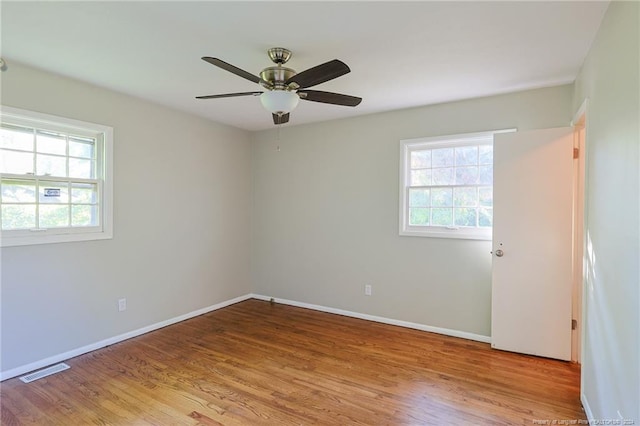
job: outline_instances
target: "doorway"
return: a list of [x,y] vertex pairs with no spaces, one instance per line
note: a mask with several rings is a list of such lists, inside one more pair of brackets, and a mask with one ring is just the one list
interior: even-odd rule
[[574,168],[574,194],[573,198],[574,214],[573,233],[574,237],[573,250],[572,308],[573,323],[571,341],[571,362],[581,363],[582,355],[582,347],[584,324],[583,312],[584,272],[584,264],[583,260],[585,239],[585,214],[586,162],[587,101],[585,100],[576,114],[572,123],[574,130],[574,151],[575,155]]

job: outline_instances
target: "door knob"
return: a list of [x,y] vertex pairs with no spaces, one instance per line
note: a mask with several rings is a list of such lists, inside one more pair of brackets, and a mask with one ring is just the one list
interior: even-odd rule
[[504,254],[503,250],[499,249],[495,251],[495,253],[497,257],[501,257],[505,255]]

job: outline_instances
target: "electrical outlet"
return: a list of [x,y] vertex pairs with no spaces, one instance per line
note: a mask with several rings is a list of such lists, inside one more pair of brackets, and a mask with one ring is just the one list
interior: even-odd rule
[[122,298],[118,300],[118,309],[120,312],[125,311],[127,307],[126,298]]
[[370,296],[372,295],[372,286],[370,285],[365,285],[365,295]]

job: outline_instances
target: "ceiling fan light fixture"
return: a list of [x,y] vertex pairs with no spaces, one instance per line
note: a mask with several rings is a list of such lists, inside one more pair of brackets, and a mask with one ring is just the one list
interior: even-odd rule
[[273,114],[279,115],[288,113],[295,109],[298,104],[300,98],[295,92],[283,90],[274,90],[270,91],[266,91],[259,96],[262,104],[265,109]]

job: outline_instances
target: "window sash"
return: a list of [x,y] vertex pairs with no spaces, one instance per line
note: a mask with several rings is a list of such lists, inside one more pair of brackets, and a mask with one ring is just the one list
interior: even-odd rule
[[[101,135],[95,132],[89,135],[85,132],[79,135],[63,131],[58,127],[54,130],[45,129],[35,126],[15,125],[12,120],[9,124],[3,120],[0,128],[24,135],[30,135],[25,139],[31,139],[29,150],[16,144],[0,144],[0,153],[7,155],[12,153],[17,155],[30,156],[30,166],[26,165],[24,171],[17,170],[5,171],[3,173],[63,177],[98,178],[102,172],[97,168],[101,156],[103,145]],[[41,173],[40,161],[47,160],[62,160],[64,164],[64,173]],[[72,150],[79,144],[91,145],[89,156],[73,155]],[[63,149],[46,149],[45,138],[62,141]],[[80,170],[80,174],[71,169],[74,162],[77,166],[83,163],[88,163],[89,169],[88,176]],[[45,167],[46,163],[41,166]]]
[[[8,206],[35,206],[34,227],[22,228],[5,229],[2,217],[0,215],[0,228],[5,236],[25,234],[26,231],[62,230],[66,228],[79,228],[87,230],[94,228],[101,229],[103,221],[102,216],[101,202],[103,189],[102,181],[97,179],[81,179],[61,178],[50,176],[38,176],[7,174],[0,174],[0,182],[2,186],[11,181],[30,183],[34,186],[34,196],[32,201],[6,201],[0,193],[0,203],[3,207]],[[41,206],[64,206],[68,207],[68,214],[67,226],[41,226],[40,219],[40,214]],[[84,225],[74,224],[73,209],[74,206],[88,206],[95,207],[95,225]],[[41,200],[40,191],[50,187],[58,188],[66,186],[67,192],[66,201],[57,202],[53,200],[50,202],[45,202]],[[78,189],[82,186],[95,186],[95,196],[93,202],[81,202],[73,200],[73,194],[74,188]]]

